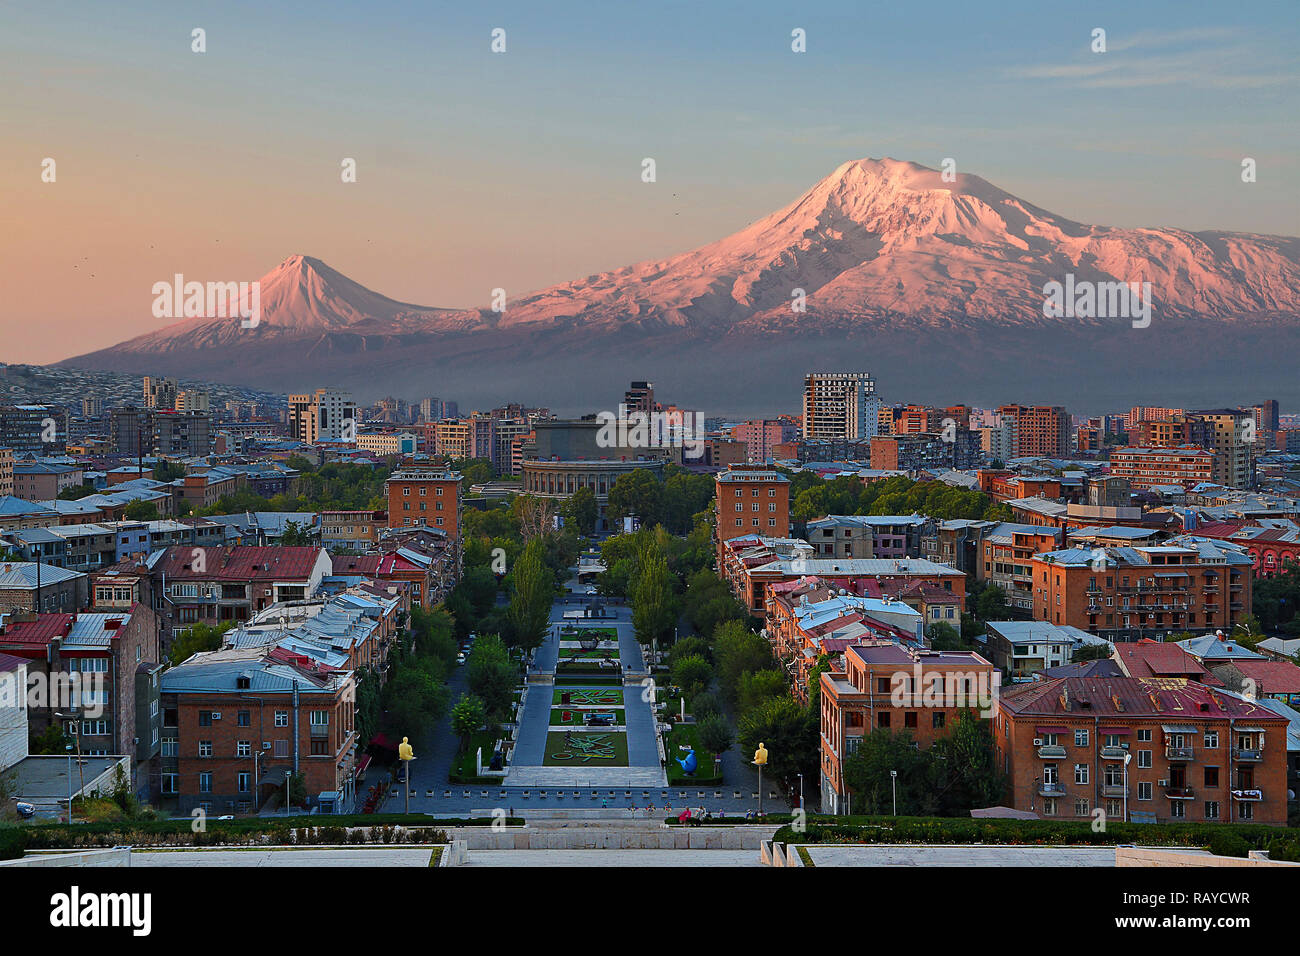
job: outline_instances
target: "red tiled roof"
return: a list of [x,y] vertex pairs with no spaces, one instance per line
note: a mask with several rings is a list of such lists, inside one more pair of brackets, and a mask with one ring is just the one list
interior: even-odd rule
[[376,574],[382,555],[332,555],[332,571],[334,575],[349,574]]
[[[309,577],[322,551],[317,547],[221,546],[195,548],[188,546],[173,546],[168,548],[154,566],[154,571],[160,571],[173,579],[246,581],[276,581],[305,579]],[[193,566],[196,551],[203,553],[203,571],[196,570]]]
[[1235,668],[1245,677],[1255,681],[1257,694],[1292,693],[1300,693],[1300,667],[1292,663],[1284,661],[1234,660],[1229,665]]
[[1248,718],[1252,720],[1286,722],[1284,718],[1257,704],[1224,694],[1197,682],[1173,679],[1101,678],[1055,678],[1014,685],[1001,691],[999,706],[1014,714],[1039,718],[1071,716],[1089,718],[1097,716],[1160,719],[1173,723],[1183,723],[1197,719]]
[[38,614],[36,620],[11,623],[5,627],[4,633],[0,637],[0,645],[10,644],[45,645],[56,637],[65,638],[70,631],[74,618],[73,614],[62,613]]
[[1116,650],[1129,677],[1142,678],[1169,676],[1191,676],[1199,679],[1209,675],[1208,670],[1194,657],[1176,644],[1145,641],[1116,645]]

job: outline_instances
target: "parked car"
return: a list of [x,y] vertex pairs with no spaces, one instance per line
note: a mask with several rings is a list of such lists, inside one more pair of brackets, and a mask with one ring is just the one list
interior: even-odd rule
[[457,665],[464,665],[466,661],[466,653],[458,653],[457,658]]

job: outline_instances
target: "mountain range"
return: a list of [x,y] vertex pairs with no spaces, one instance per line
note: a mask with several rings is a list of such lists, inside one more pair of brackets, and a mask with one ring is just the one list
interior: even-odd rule
[[[786,207],[716,242],[685,253],[579,279],[511,299],[503,310],[436,308],[397,302],[362,286],[314,257],[293,255],[261,279],[259,327],[242,329],[239,319],[189,319],[59,365],[215,380],[289,392],[327,384],[351,387],[363,401],[389,394],[454,398],[467,408],[520,399],[568,412],[612,407],[630,379],[653,379],[663,395],[690,407],[740,414],[765,414],[797,407],[801,376],[808,370],[870,371],[886,401],[1058,403],[1096,411],[1135,404],[1208,405],[1274,398],[1300,403],[1295,357],[1300,353],[1300,238],[1167,228],[1122,229],[1078,223],[1032,205],[972,174],[950,175],[903,161],[863,159],[843,164]],[[1045,316],[1045,286],[1084,283],[1151,283],[1150,326],[1137,328],[1129,319]]]

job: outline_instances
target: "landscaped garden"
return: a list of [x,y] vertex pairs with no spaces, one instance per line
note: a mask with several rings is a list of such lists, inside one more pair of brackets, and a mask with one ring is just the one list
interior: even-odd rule
[[553,692],[552,705],[584,706],[607,706],[622,705],[624,701],[622,687],[612,688],[586,689],[577,688],[572,690],[555,689]]
[[555,726],[562,726],[575,727],[587,726],[587,717],[598,717],[606,720],[610,725],[621,726],[625,724],[624,713],[622,709],[602,708],[591,708],[577,709],[562,707],[553,707],[550,714],[550,725]]
[[[667,758],[667,777],[669,786],[689,786],[694,784],[711,785],[722,782],[722,775],[715,775],[714,755],[699,746],[697,738],[697,724],[677,723],[664,736],[664,745]],[[694,775],[688,775],[678,761],[686,758],[686,752],[678,747],[694,747],[697,761],[696,769]]]
[[627,767],[628,763],[627,743],[626,734],[621,732],[557,731],[548,734],[543,764],[548,766]]

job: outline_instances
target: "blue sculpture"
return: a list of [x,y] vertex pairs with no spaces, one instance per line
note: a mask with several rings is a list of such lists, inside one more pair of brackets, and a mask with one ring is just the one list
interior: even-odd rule
[[683,758],[677,758],[677,761],[686,775],[693,776],[697,768],[697,757],[693,747],[679,746],[679,750],[685,750],[687,755]]

